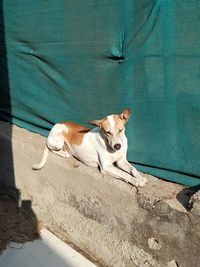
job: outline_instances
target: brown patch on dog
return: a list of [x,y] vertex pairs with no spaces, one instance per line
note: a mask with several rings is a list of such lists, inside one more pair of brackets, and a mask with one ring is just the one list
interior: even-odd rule
[[80,145],[82,142],[85,134],[89,132],[91,130],[87,128],[78,124],[77,124],[70,122],[65,122],[61,124],[63,124],[67,127],[68,131],[64,132],[63,131],[63,135],[66,141],[66,143],[68,143],[76,145]]
[[120,131],[124,128],[124,124],[122,120],[123,119],[120,119],[119,115],[113,115],[113,118],[115,122],[116,126]]
[[105,117],[102,122],[102,126],[101,124],[102,129],[106,132],[110,131],[110,125],[108,120],[107,117]]

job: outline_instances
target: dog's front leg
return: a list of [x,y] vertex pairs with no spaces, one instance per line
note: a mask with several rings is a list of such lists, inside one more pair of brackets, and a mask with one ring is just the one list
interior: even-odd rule
[[124,158],[122,158],[116,162],[117,166],[122,170],[129,173],[135,177],[136,179],[140,179],[145,183],[147,182],[147,178],[146,178],[142,176],[141,175],[137,170],[137,169],[130,164],[126,159],[127,158],[122,157]]
[[143,187],[145,184],[145,182],[141,179],[134,178],[134,177],[127,173],[111,165],[101,165],[100,168],[102,173],[111,175],[112,176],[118,179],[122,180],[131,184],[137,187]]

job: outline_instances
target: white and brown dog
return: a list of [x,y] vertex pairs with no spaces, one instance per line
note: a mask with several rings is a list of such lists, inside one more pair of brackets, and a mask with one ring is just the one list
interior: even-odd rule
[[147,181],[146,177],[142,177],[138,171],[126,160],[127,148],[127,139],[125,135],[125,125],[131,115],[131,111],[127,108],[119,115],[111,115],[99,120],[90,121],[89,123],[96,126],[95,128],[89,129],[77,124],[69,122],[58,123],[54,125],[49,134],[47,141],[46,146],[41,162],[38,164],[33,166],[33,169],[37,170],[42,168],[46,162],[49,150],[63,157],[69,158],[72,155],[86,165],[94,167],[99,167],[101,172],[105,174],[108,174],[131,184],[137,187],[143,187]]

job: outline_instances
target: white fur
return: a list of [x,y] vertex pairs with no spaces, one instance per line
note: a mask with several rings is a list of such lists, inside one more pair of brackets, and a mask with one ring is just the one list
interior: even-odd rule
[[[139,172],[126,160],[127,148],[127,139],[123,131],[119,139],[120,140],[121,148],[116,151],[110,151],[106,145],[104,138],[102,136],[102,129],[98,128],[95,128],[85,134],[81,144],[77,145],[71,144],[64,140],[63,133],[68,131],[67,127],[63,124],[56,124],[52,129],[49,134],[47,141],[47,148],[45,149],[41,163],[33,166],[33,169],[39,169],[43,167],[46,161],[48,152],[47,149],[60,155],[61,156],[67,157],[71,155],[77,158],[86,165],[94,167],[98,167],[99,166],[102,173],[108,174],[138,187],[144,186],[147,181],[147,179],[141,176]],[[107,117],[109,122],[112,127],[116,127],[116,124],[114,120],[112,115]],[[66,145],[69,151],[64,151],[64,145]],[[117,168],[112,164],[116,162]],[[115,134],[113,138],[116,138]]]
[[68,131],[67,127],[63,124],[55,124],[51,130],[48,137],[47,142],[47,147],[51,150],[61,150],[64,145],[64,138],[63,134],[64,130],[66,132]]
[[115,127],[115,122],[113,116],[114,115],[111,115],[107,116],[107,118],[109,122],[111,129],[114,129]]
[[33,167],[31,167],[35,170],[38,170],[42,168],[46,162],[48,155],[49,150],[48,147],[45,147],[45,148],[42,158],[41,162],[38,164],[33,165]]

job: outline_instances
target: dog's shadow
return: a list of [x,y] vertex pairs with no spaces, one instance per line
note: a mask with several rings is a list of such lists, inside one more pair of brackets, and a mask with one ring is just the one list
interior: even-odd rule
[[200,190],[200,183],[199,185],[191,187],[189,187],[185,188],[178,193],[176,197],[176,198],[184,207],[187,211],[190,211],[191,210],[193,206],[193,202],[191,200],[192,196],[198,191]]

